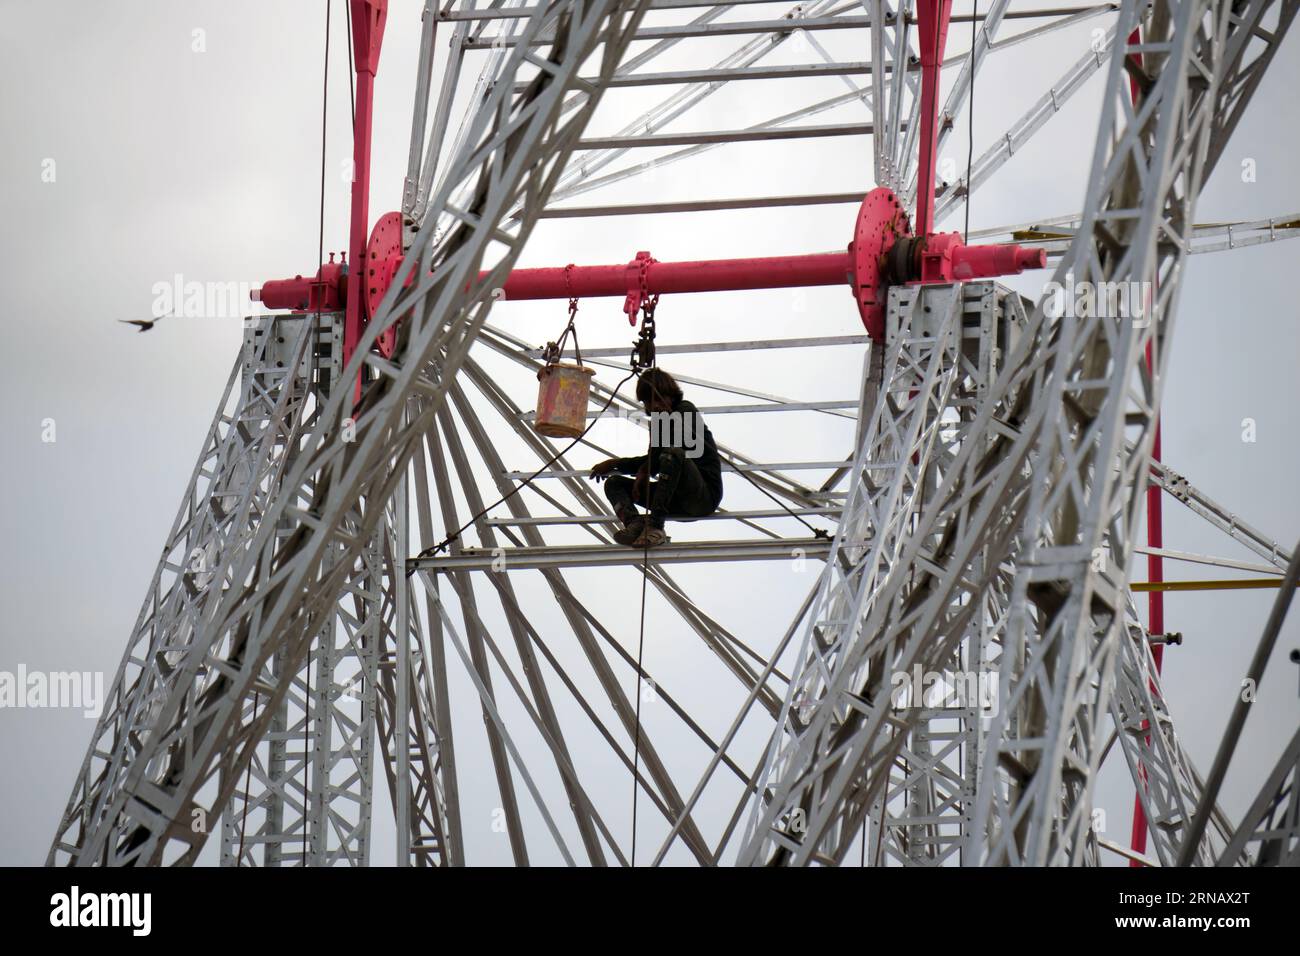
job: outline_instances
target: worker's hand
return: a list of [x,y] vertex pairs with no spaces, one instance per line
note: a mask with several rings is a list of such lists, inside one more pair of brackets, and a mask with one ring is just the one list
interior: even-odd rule
[[590,477],[594,480],[598,482],[602,481],[615,471],[618,463],[617,459],[608,459],[598,463],[591,468]]

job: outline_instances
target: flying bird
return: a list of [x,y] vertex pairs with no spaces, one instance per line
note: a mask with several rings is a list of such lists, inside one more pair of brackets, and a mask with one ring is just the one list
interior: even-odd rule
[[137,319],[125,320],[119,319],[118,321],[125,324],[131,324],[138,327],[139,332],[143,333],[151,330],[157,322],[164,318],[172,317],[170,312],[167,315],[159,316],[149,320]]

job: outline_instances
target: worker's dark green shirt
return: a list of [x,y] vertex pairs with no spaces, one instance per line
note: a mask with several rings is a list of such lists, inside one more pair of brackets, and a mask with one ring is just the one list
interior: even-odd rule
[[[655,428],[655,419],[651,419],[651,440],[660,442],[650,450],[655,453],[662,448],[680,448],[699,470],[706,485],[713,495],[716,509],[723,496],[721,464],[714,439],[699,410],[689,401],[683,399],[674,404],[672,414],[677,418]],[[634,476],[647,461],[647,455],[617,459],[616,471]],[[657,467],[652,467],[651,474],[657,473]],[[652,466],[658,466],[656,455]]]

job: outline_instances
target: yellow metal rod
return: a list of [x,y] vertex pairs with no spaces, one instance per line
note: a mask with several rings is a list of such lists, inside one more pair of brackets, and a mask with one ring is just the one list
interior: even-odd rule
[[1276,578],[1243,579],[1229,580],[1178,581],[1162,582],[1135,582],[1130,584],[1130,590],[1136,592],[1171,591],[1194,591],[1279,588],[1283,578]]

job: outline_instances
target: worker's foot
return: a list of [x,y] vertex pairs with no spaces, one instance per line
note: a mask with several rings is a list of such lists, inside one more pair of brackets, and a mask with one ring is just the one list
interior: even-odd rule
[[637,516],[628,520],[624,527],[617,530],[613,533],[613,539],[619,544],[625,546],[632,546],[641,536],[645,523],[644,518]]
[[653,548],[665,544],[670,540],[663,529],[647,524],[633,546],[640,548]]

